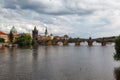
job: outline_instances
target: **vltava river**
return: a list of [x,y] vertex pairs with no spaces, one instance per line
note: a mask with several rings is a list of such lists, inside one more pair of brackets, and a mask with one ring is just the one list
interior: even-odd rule
[[36,49],[28,48],[30,49],[16,48],[8,48],[0,49],[0,80],[120,80],[120,62],[114,61],[113,54],[115,52],[114,47],[113,45],[109,45],[105,46],[95,45],[91,47],[84,45],[78,46],[70,45],[68,46],[41,46],[34,48]]

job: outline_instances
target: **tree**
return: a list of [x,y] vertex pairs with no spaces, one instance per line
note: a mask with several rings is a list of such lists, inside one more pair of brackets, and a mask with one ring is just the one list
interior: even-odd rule
[[116,60],[120,60],[120,36],[118,36],[115,40],[115,49],[116,53],[114,55],[114,59]]
[[4,43],[5,41],[5,39],[4,38],[0,38],[0,43]]
[[9,38],[11,43],[13,43],[14,37],[13,33],[10,31]]
[[20,46],[30,46],[32,43],[32,38],[30,34],[22,34],[21,36],[16,39],[15,43],[19,45]]

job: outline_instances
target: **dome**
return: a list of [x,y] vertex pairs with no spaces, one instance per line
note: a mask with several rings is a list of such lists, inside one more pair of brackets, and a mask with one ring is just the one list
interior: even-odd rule
[[10,31],[10,32],[17,33],[17,31],[15,27],[13,26],[11,30]]

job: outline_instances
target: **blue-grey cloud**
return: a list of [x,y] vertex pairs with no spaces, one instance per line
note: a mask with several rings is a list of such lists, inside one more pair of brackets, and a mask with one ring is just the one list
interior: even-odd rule
[[24,32],[28,32],[32,31],[33,27],[36,26],[37,26],[38,30],[39,30],[40,34],[44,33],[45,27],[49,27],[48,28],[49,33],[53,33],[55,35],[60,35],[67,34],[73,37],[90,37],[88,36],[96,37],[111,36],[120,34],[120,28],[119,30],[120,24],[120,1],[116,0],[106,0],[102,1],[98,0],[0,0],[0,30],[8,33],[10,29],[13,25],[17,28],[19,33]]
[[[39,13],[47,14],[52,15],[70,15],[74,14],[85,15],[92,14],[90,13],[94,12],[94,10],[84,9],[82,7],[78,6],[77,7],[77,2],[76,5],[76,6],[72,6],[75,5],[75,4],[71,5],[71,7],[67,5],[69,5],[69,2],[60,0],[59,1],[57,0],[58,2],[57,4],[55,1],[45,0],[46,1],[41,0],[37,1],[33,0],[10,0],[12,1],[8,0],[4,0],[4,6],[3,6],[4,8],[13,9],[19,9],[28,10],[35,11]],[[60,4],[62,5],[59,5]]]

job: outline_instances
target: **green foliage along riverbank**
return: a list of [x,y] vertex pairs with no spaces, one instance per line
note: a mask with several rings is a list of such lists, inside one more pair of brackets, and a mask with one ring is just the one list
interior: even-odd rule
[[30,34],[22,34],[21,36],[16,39],[15,43],[19,45],[20,46],[30,46],[32,43],[32,38]]
[[114,59],[116,60],[120,60],[120,36],[118,36],[115,40],[115,51],[116,51],[114,55]]

